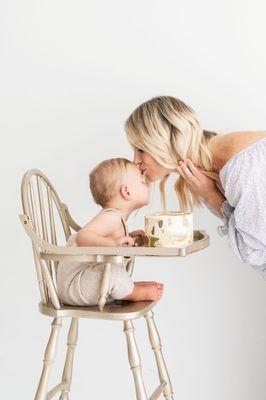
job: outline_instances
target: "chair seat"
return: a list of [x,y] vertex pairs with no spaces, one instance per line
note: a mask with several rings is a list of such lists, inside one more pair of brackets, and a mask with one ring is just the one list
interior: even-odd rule
[[39,310],[42,314],[53,317],[62,317],[98,319],[111,320],[123,320],[121,321],[136,319],[143,316],[152,309],[156,305],[157,301],[141,301],[137,302],[121,301],[117,301],[112,303],[106,304],[103,311],[99,311],[98,306],[93,306],[83,307],[62,305],[60,309],[55,309],[53,305],[49,303],[47,304],[39,303]]

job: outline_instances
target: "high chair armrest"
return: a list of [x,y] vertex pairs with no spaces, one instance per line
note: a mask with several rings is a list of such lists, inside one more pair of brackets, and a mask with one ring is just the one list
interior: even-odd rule
[[66,258],[72,261],[107,261],[106,257],[110,256],[110,260],[115,261],[121,261],[121,256],[130,256],[133,248],[117,247],[73,247],[63,246],[51,244],[41,238],[35,231],[32,227],[30,217],[24,214],[20,214],[19,216],[24,229],[38,251],[42,259],[49,260],[60,261]]
[[30,219],[28,215],[24,214],[20,214],[19,217],[21,221],[23,227],[29,237],[32,241],[35,246],[44,250],[48,250],[46,251],[52,250],[52,246],[56,248],[57,246],[52,245],[47,242],[40,237],[35,231],[32,227],[32,224]]
[[75,231],[78,232],[81,228],[74,220],[70,214],[67,205],[64,203],[62,203],[63,208],[68,225]]

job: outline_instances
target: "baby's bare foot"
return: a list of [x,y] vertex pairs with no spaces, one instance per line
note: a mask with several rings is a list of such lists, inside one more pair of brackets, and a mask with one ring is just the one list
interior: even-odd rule
[[139,300],[151,300],[153,301],[160,300],[163,294],[163,284],[156,282],[144,282],[146,283],[141,283],[138,287],[140,290],[138,296],[139,294]]
[[163,294],[163,284],[156,282],[135,282],[134,284],[134,288],[131,294],[122,299],[124,300],[139,301],[155,301],[160,300]]
[[155,284],[159,285],[163,290],[164,285],[161,283],[154,281],[137,281],[139,282],[134,282],[135,285],[148,285]]

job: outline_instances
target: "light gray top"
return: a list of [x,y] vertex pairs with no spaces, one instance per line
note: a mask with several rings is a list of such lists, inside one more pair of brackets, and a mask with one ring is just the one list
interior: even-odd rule
[[[226,198],[221,207],[224,225],[216,228],[220,236],[228,236],[229,244],[236,255],[244,262],[252,266],[257,270],[262,273],[263,278],[266,279],[266,138],[262,138],[236,154],[228,160],[219,173],[221,184],[224,190],[224,194]],[[214,214],[220,218],[216,212],[205,201],[204,203]]]

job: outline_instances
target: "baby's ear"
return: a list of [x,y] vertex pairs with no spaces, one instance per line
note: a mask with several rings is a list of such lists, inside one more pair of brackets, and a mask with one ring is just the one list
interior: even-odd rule
[[131,193],[128,186],[124,185],[122,187],[121,185],[120,192],[121,195],[124,199],[129,200],[131,199]]

